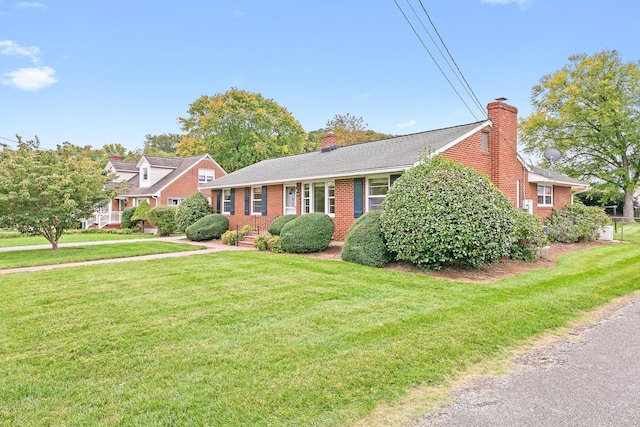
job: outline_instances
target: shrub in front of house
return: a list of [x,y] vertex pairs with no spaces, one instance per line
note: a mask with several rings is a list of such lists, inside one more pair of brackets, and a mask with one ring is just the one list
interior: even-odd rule
[[158,206],[148,211],[148,218],[151,223],[154,224],[157,230],[157,234],[161,236],[169,236],[176,230],[175,217],[177,206]]
[[194,241],[200,241],[216,239],[220,238],[228,229],[229,225],[229,221],[225,216],[218,214],[209,214],[190,226],[186,228],[185,232],[187,239]]
[[513,208],[505,195],[483,175],[474,170],[437,155],[432,158],[423,158],[420,164],[404,173],[389,190],[382,205],[383,212],[380,218],[381,227],[388,249],[396,254],[396,259],[410,262],[423,270],[438,269],[445,267],[479,267],[508,255],[513,241],[512,235],[514,226]]
[[206,216],[212,214],[212,209],[203,193],[197,192],[185,198],[178,207],[176,213],[176,224],[177,230],[184,231],[190,226],[196,223],[197,221]]
[[121,216],[121,228],[124,229],[131,229],[134,224],[132,220],[133,215],[135,214],[136,209],[135,207],[131,207],[123,210]]
[[283,247],[282,246],[282,240],[280,236],[271,236],[267,243],[268,245],[268,249],[275,253],[283,253],[284,251]]
[[586,206],[581,203],[576,202],[560,210],[554,209],[551,215],[545,219],[545,224],[548,228],[548,237],[551,242],[570,243],[595,241],[599,236],[599,231],[611,221],[602,208],[593,206]]
[[379,268],[393,260],[394,256],[387,248],[380,226],[380,222],[381,210],[375,210],[367,213],[360,217],[352,224],[347,233],[343,246],[341,256],[344,261],[346,261]]
[[260,234],[255,237],[255,238],[253,242],[253,246],[259,250],[264,251],[268,249],[268,243],[272,236],[269,234]]
[[288,214],[279,217],[274,220],[268,229],[268,233],[274,236],[280,235],[283,226],[287,223],[297,218],[299,216],[295,214]]
[[513,233],[514,242],[512,244],[510,251],[510,258],[531,262],[539,258],[540,251],[547,243],[547,236],[543,233],[542,224],[539,218],[515,207],[513,213],[515,221]]
[[234,230],[229,230],[225,232],[221,235],[221,240],[223,244],[230,245],[234,246],[235,245],[244,237],[241,232]]
[[140,202],[140,203],[135,209],[134,215],[130,218],[132,222],[141,222],[148,221],[148,213],[150,209],[150,205],[146,199]]
[[334,224],[330,217],[323,213],[308,213],[300,216],[284,225],[280,233],[282,247],[286,252],[295,253],[302,253],[319,252],[324,250],[329,246],[334,230]]

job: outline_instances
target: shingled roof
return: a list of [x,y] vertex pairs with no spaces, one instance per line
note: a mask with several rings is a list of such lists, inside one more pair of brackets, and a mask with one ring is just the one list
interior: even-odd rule
[[264,160],[219,178],[200,187],[204,189],[219,189],[223,188],[259,185],[364,175],[397,171],[412,168],[420,159],[421,154],[427,150],[442,151],[484,127],[490,125],[491,121],[481,121],[463,125],[407,135],[376,141],[341,147],[327,152],[318,151],[302,154]]

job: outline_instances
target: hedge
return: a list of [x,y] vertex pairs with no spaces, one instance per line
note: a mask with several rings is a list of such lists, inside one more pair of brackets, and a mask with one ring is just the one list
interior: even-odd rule
[[296,253],[302,253],[319,252],[325,250],[330,244],[334,230],[334,224],[330,217],[323,213],[308,213],[300,216],[286,223],[283,227],[280,234],[282,247],[285,252]]
[[225,216],[218,214],[209,214],[190,226],[186,228],[185,232],[187,239],[194,241],[200,241],[216,239],[220,238],[228,229],[229,225],[229,221]]
[[351,226],[348,231],[343,245],[341,257],[345,261],[361,264],[367,266],[378,267],[382,267],[394,259],[394,255],[387,249],[380,226],[380,222],[381,210],[375,210],[367,213],[356,220]]

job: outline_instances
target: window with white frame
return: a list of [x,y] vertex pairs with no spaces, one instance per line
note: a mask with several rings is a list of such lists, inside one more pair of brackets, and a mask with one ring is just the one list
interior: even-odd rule
[[142,167],[142,179],[145,181],[149,179],[148,168],[144,167],[143,169]]
[[335,182],[318,182],[316,183],[307,183],[303,184],[302,205],[302,213],[308,213],[316,212],[325,213],[331,215],[335,214]]
[[368,179],[367,199],[368,203],[368,207],[367,211],[377,210],[381,208],[382,203],[390,186],[390,179],[389,175],[384,177],[377,177]]
[[231,212],[231,190],[229,189],[224,189],[226,190],[222,190],[222,213],[225,214],[230,214]]
[[170,206],[177,206],[181,204],[184,199],[185,198],[168,198],[167,205]]
[[539,206],[553,206],[553,186],[543,185],[537,185],[537,200]]
[[134,206],[136,207],[140,205],[140,204],[143,200],[147,200],[148,203],[148,199],[146,198],[137,198],[136,197]]
[[254,215],[261,214],[262,212],[262,187],[253,187],[251,193],[251,202],[252,212]]
[[199,168],[198,171],[198,182],[200,183],[204,183],[213,181],[215,174],[214,170],[212,169]]

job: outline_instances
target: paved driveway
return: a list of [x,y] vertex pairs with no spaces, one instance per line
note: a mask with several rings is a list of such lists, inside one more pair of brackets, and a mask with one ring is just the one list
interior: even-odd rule
[[584,331],[580,339],[561,341],[549,349],[521,360],[515,371],[507,376],[486,378],[466,387],[455,404],[425,416],[413,425],[417,427],[436,426],[634,426],[640,426],[640,297],[635,297],[630,303],[619,309],[595,326]]

